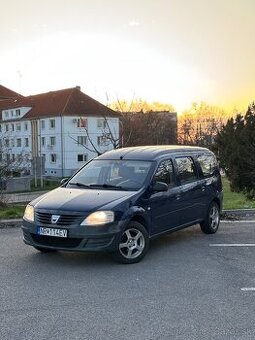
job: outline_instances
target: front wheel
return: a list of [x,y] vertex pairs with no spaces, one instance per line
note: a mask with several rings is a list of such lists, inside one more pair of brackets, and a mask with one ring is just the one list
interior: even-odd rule
[[117,261],[121,263],[128,264],[136,263],[140,261],[145,255],[148,249],[149,243],[148,233],[147,232],[143,225],[135,221],[131,221],[127,227],[123,232],[120,238],[118,245],[118,250],[113,253],[113,258]]
[[200,224],[201,228],[202,231],[207,234],[212,234],[217,232],[219,226],[220,220],[220,209],[218,204],[214,201],[210,204],[206,217],[206,219]]

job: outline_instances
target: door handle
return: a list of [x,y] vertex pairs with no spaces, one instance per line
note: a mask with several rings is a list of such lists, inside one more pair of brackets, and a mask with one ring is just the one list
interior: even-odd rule
[[178,194],[176,196],[176,200],[180,200],[181,196],[182,195]]
[[203,192],[205,191],[206,187],[204,186],[201,187],[201,188]]

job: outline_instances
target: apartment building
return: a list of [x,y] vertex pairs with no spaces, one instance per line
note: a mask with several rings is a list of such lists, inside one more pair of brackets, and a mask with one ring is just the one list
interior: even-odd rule
[[115,112],[82,92],[79,87],[66,89],[25,97],[5,88],[0,85],[0,162],[10,162],[21,170],[19,171],[32,172],[32,166],[39,159],[45,176],[68,177],[87,161],[104,152],[113,148],[113,142],[119,139],[119,115]]

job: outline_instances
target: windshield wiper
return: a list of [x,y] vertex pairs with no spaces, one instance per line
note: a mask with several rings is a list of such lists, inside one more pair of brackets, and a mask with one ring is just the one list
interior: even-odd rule
[[78,186],[78,187],[89,188],[90,190],[91,186],[90,185],[82,184],[84,183],[74,182],[70,182],[67,184]]
[[125,190],[125,191],[129,189],[125,188],[121,187],[123,186],[112,185],[104,183],[105,184],[91,184],[90,187],[95,188],[103,188],[116,189]]

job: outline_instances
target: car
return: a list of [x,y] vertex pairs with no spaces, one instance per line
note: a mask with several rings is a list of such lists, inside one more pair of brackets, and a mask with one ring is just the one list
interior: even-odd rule
[[25,210],[22,226],[24,242],[42,252],[57,251],[57,250],[91,252],[103,251],[112,252],[113,258],[122,263],[135,263],[140,261],[145,255],[148,249],[150,240],[161,235],[193,225],[200,224],[202,231],[207,234],[213,234],[218,230],[222,208],[223,192],[220,172],[215,155],[206,148],[183,146],[143,146],[117,149],[105,153],[88,162],[69,179],[64,179],[60,187],[47,193],[28,204]]

